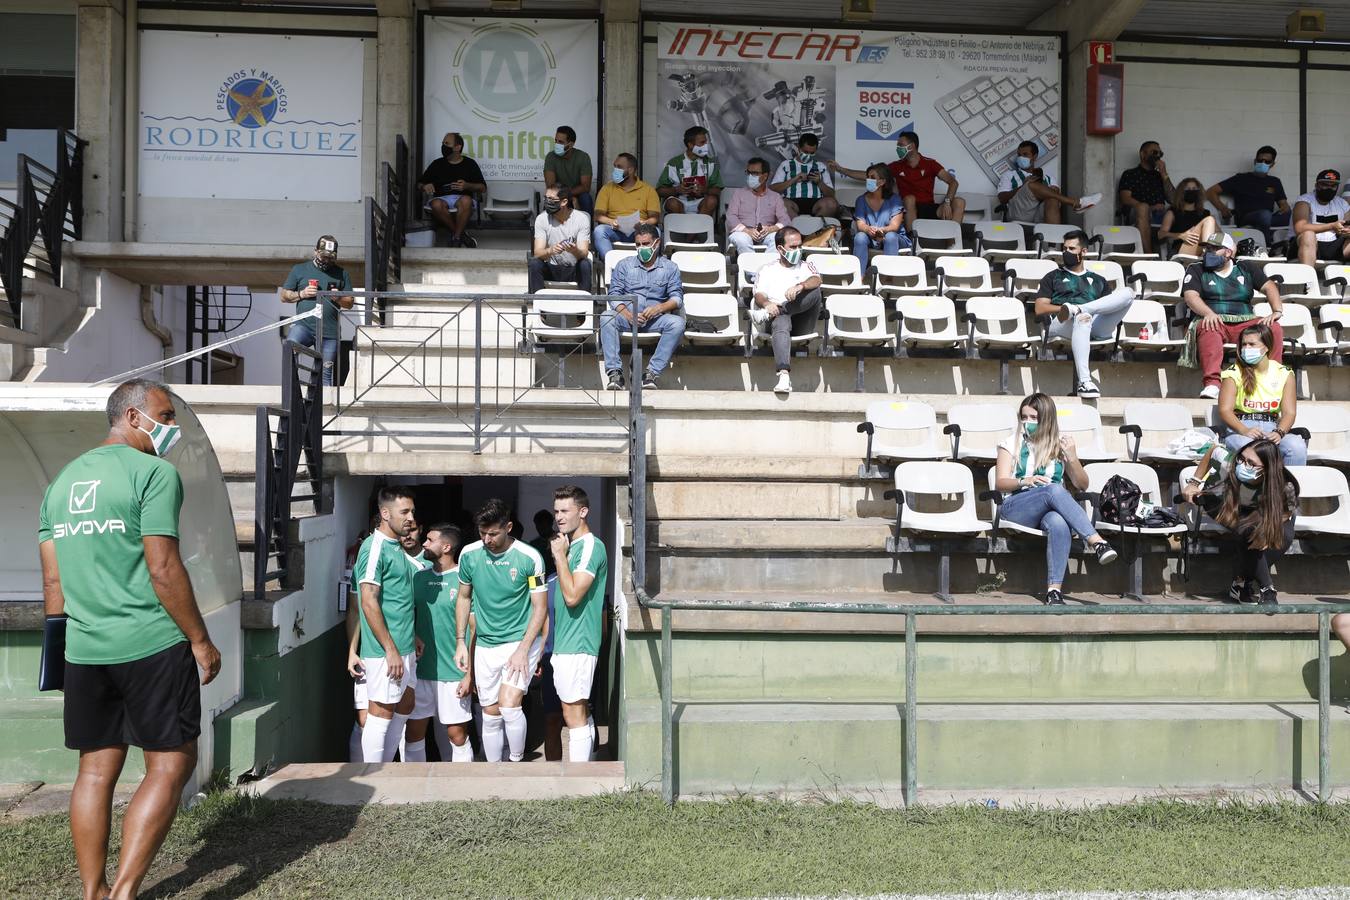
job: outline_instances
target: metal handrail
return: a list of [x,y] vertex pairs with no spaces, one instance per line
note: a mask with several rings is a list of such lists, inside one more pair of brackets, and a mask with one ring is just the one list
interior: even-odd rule
[[34,274],[44,272],[56,283],[60,282],[63,246],[66,239],[77,240],[81,237],[83,208],[83,149],[87,142],[63,128],[57,134],[57,165],[55,171],[20,153],[17,159],[16,199],[0,233],[0,277],[15,326],[21,326],[23,281],[28,259],[35,254],[40,239],[45,266],[33,265]]
[[1273,607],[1248,607],[1221,605],[1153,604],[1146,605],[1118,604],[1091,606],[948,605],[925,604],[798,601],[668,601],[651,598],[640,585],[638,559],[646,554],[639,550],[635,508],[634,531],[634,576],[639,607],[661,611],[661,618],[662,797],[668,805],[675,802],[673,759],[674,702],[672,684],[672,611],[679,610],[857,614],[905,616],[905,694],[903,736],[904,805],[917,802],[917,646],[915,621],[918,616],[1067,616],[1102,615],[1149,616],[1168,615],[1316,615],[1318,619],[1318,801],[1327,802],[1331,795],[1330,754],[1330,621],[1333,614],[1350,613],[1350,601],[1336,604],[1283,604]]

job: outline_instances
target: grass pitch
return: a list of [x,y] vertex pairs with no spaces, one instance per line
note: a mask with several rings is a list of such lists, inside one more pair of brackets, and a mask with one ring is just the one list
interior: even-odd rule
[[[306,802],[268,801],[226,791],[179,817],[146,883],[144,897],[373,897],[793,896],[938,892],[1246,889],[1254,891],[1350,884],[1350,804],[1149,802],[1087,809],[992,809],[971,805],[892,810],[856,803],[787,803],[752,800],[682,803],[671,811],[650,793],[633,792],[581,800],[338,807]],[[79,896],[65,816],[0,823],[0,898]]]

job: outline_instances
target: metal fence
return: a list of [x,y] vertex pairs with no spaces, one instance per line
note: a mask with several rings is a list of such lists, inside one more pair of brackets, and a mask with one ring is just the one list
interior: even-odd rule
[[22,284],[24,277],[40,277],[59,285],[64,242],[80,239],[83,215],[82,194],[82,170],[83,148],[88,143],[64,128],[57,133],[56,171],[52,170],[21,153],[17,159],[17,189],[15,202],[0,199],[0,277],[13,327],[22,327]]

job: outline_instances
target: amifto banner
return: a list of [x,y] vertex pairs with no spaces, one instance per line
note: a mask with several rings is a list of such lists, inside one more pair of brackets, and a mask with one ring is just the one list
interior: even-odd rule
[[364,51],[362,38],[145,30],[140,37],[139,193],[148,197],[330,201],[360,201]]
[[459,132],[465,139],[465,154],[475,159],[488,181],[541,181],[544,156],[553,149],[555,130],[564,124],[576,130],[578,147],[595,159],[598,149],[598,56],[599,24],[597,20],[547,20],[428,16],[424,28],[424,121],[421,166],[440,155],[441,139],[446,132]]
[[646,149],[661,161],[682,150],[680,135],[692,124],[706,127],[725,172],[738,174],[748,157],[763,156],[772,168],[794,151],[798,136],[807,131],[820,138],[819,160],[836,159],[848,169],[894,160],[896,135],[909,130],[920,135],[920,152],[954,170],[964,187],[990,192],[1012,164],[1018,142],[1030,138],[1041,147],[1039,163],[1054,171],[1060,142],[1060,40],[1053,36],[1006,36],[662,24],[658,28],[658,147]]

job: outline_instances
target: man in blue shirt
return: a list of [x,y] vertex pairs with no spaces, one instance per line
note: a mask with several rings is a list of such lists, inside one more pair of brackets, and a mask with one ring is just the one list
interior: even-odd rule
[[643,380],[643,388],[656,388],[658,378],[670,361],[684,333],[685,321],[679,313],[684,303],[679,268],[661,254],[659,230],[652,224],[641,224],[635,229],[634,240],[637,246],[637,255],[625,259],[616,266],[610,280],[609,296],[637,295],[637,308],[633,310],[628,302],[610,300],[610,307],[602,316],[600,336],[609,390],[623,390],[624,382],[619,352],[620,332],[633,332],[635,322],[637,332],[654,332],[660,335],[656,348],[647,365]]

